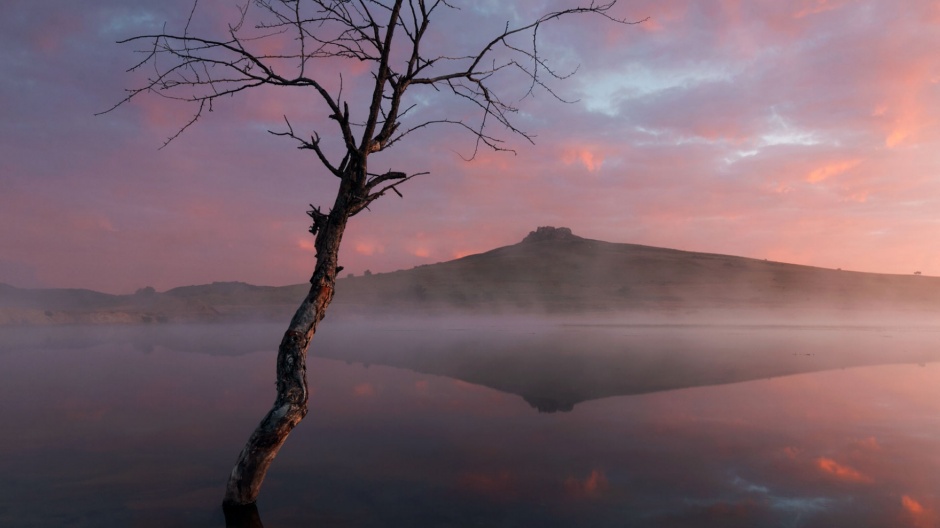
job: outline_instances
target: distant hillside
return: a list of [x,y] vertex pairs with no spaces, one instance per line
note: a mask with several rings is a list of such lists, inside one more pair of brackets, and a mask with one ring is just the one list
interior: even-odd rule
[[268,319],[288,317],[307,291],[304,285],[281,287],[255,286],[243,283],[231,282],[176,288],[160,294],[149,287],[142,289],[131,295],[114,295],[79,289],[21,289],[0,283],[0,325],[27,324],[39,325],[50,324],[101,324],[199,322],[212,322],[253,319]]
[[565,228],[542,227],[528,235],[521,243],[443,263],[418,267],[411,270],[347,279],[338,290],[336,303],[356,305],[361,311],[370,307],[429,310],[456,308],[471,311],[518,311],[544,313],[642,311],[671,313],[715,309],[743,310],[774,309],[881,310],[914,310],[940,313],[940,278],[910,275],[891,275],[835,270],[723,255],[691,252],[622,243],[610,243],[578,237]]
[[[565,228],[540,227],[517,244],[447,262],[407,270],[339,279],[331,312],[339,314],[399,314],[405,312],[437,314],[444,310],[471,313],[505,313],[558,314],[591,312],[628,312],[654,314],[691,314],[717,311],[833,310],[847,312],[878,310],[929,315],[940,314],[940,278],[909,275],[891,275],[842,271],[738,257],[584,239]],[[272,287],[229,282],[177,288],[160,293],[147,288],[130,295],[111,295],[87,290],[67,289],[28,290],[0,284],[0,324],[127,323],[182,322],[288,318],[307,291],[307,285]]]

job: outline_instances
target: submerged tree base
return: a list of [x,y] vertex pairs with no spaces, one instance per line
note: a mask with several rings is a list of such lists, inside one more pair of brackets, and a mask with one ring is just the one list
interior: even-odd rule
[[256,504],[252,503],[245,505],[223,504],[223,511],[225,519],[226,528],[264,528]]

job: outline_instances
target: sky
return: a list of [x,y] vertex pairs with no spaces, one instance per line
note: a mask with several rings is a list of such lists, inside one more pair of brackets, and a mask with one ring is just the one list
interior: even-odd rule
[[[576,74],[550,85],[568,104],[539,89],[527,98],[522,80],[510,77],[493,81],[520,110],[513,123],[535,136],[535,145],[494,127],[516,154],[482,151],[470,162],[474,138],[456,127],[441,126],[415,135],[371,159],[372,169],[430,173],[402,186],[403,198],[387,195],[349,222],[339,260],[347,272],[385,272],[448,260],[518,242],[538,226],[566,226],[582,237],[871,272],[940,275],[940,0],[832,0],[620,0],[615,16],[646,22],[625,27],[592,16],[565,19],[539,30],[539,50],[560,72]],[[267,131],[284,131],[284,115],[303,133],[318,131],[327,146],[337,132],[320,98],[301,89],[255,90],[227,99],[165,148],[159,147],[190,118],[189,105],[146,95],[100,116],[146,78],[147,71],[126,72],[140,58],[138,46],[115,41],[160,30],[181,31],[193,6],[191,0],[99,0],[83,3],[60,0],[5,0],[0,27],[0,282],[20,287],[72,287],[119,293],[222,281],[284,286],[308,280],[315,260],[306,209],[332,203],[337,180],[322,169],[313,153]],[[512,2],[455,2],[460,11],[442,10],[432,23],[428,49],[445,54],[479,46],[482,38],[573,1],[531,0]],[[340,75],[355,118],[369,79],[361,65],[333,61],[317,64],[316,73],[330,89],[338,89]],[[213,35],[237,19],[236,1],[200,0],[190,30]],[[445,92],[414,90],[415,117],[445,115],[476,118]]]

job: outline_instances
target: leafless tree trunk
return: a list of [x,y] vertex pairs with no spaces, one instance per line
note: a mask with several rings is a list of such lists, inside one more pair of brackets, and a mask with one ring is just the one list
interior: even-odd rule
[[277,358],[277,395],[273,406],[252,434],[238,457],[227,485],[224,502],[236,504],[247,504],[255,501],[268,468],[291,431],[306,416],[308,399],[306,372],[306,356],[309,344],[334,295],[339,247],[349,214],[343,207],[334,207],[325,225],[318,233],[316,239],[317,259],[309,293],[295,313],[280,343]]
[[[468,131],[475,140],[472,159],[482,145],[497,151],[507,151],[503,140],[487,132],[492,121],[531,142],[531,136],[513,125],[510,118],[518,108],[500,98],[493,84],[498,75],[521,75],[529,85],[527,97],[540,88],[560,100],[545,81],[567,77],[550,69],[539,53],[537,31],[547,22],[575,15],[596,15],[619,24],[634,24],[609,14],[617,0],[588,3],[550,12],[515,28],[509,24],[479,48],[458,56],[427,56],[421,45],[428,32],[433,14],[442,9],[457,9],[446,0],[256,0],[241,7],[241,17],[221,38],[190,34],[190,28],[198,0],[181,34],[162,33],[134,37],[121,42],[148,42],[143,59],[131,71],[146,65],[154,67],[153,76],[107,112],[146,92],[194,104],[193,117],[164,143],[165,147],[204,115],[220,98],[261,86],[304,87],[318,94],[344,145],[339,152],[327,152],[315,131],[308,136],[299,135],[285,115],[285,130],[271,133],[296,140],[299,148],[313,151],[326,171],[341,180],[332,208],[326,213],[311,205],[312,232],[315,236],[316,262],[309,292],[293,316],[279,346],[277,358],[277,393],[274,404],[242,449],[226,487],[224,504],[230,507],[254,504],[267,471],[290,432],[307,414],[306,352],[334,294],[342,236],[349,219],[389,191],[401,196],[398,186],[423,173],[369,172],[368,157],[385,150],[416,131],[432,126],[456,126]],[[331,93],[322,84],[323,71],[312,64],[325,59],[371,64],[371,98],[361,105],[359,118],[355,120],[343,92]],[[440,117],[412,122],[406,94],[425,87],[448,93],[478,109],[479,121],[471,123],[461,118]],[[264,52],[261,42],[272,39],[282,44],[287,37],[293,45],[292,51]],[[252,5],[259,16],[251,35],[243,35]]]

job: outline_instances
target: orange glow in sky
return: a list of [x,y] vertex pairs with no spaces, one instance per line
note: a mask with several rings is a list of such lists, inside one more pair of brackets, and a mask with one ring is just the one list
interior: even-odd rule
[[[440,127],[416,135],[369,161],[376,171],[430,172],[403,185],[404,199],[389,195],[349,222],[340,262],[351,273],[395,271],[515,243],[540,225],[566,226],[585,238],[771,259],[832,268],[889,273],[940,275],[940,245],[936,244],[940,191],[940,16],[936,1],[835,0],[716,2],[642,0],[618,3],[615,16],[648,22],[621,27],[587,19],[545,26],[539,33],[540,47],[562,71],[578,70],[574,77],[551,84],[568,105],[539,90],[527,99],[509,89],[506,100],[519,106],[518,127],[535,135],[535,145],[493,129],[517,154],[481,151],[473,162],[463,160],[473,151],[473,138],[456,127]],[[182,28],[192,5],[189,0],[143,3],[130,0],[105,0],[92,6],[64,3],[52,11],[35,2],[13,0],[0,21],[0,44],[16,53],[3,54],[0,117],[0,282],[22,287],[85,287],[114,293],[231,280],[270,285],[304,283],[312,268],[312,243],[306,242],[309,204],[329,208],[337,184],[311,153],[266,132],[283,130],[285,114],[301,136],[318,132],[330,157],[337,154],[336,127],[316,96],[300,89],[248,91],[221,103],[167,148],[157,150],[189,118],[189,107],[153,96],[96,118],[143,78],[125,71],[140,57],[114,41],[163,28]],[[442,45],[502,30],[506,21],[570,3],[553,0],[480,9],[470,2],[459,13],[442,10],[430,29]],[[319,65],[324,86],[349,98],[354,118],[369,75],[361,63],[330,60]],[[236,12],[224,2],[200,2],[191,31],[224,31]],[[415,112],[465,112],[441,91],[414,89]],[[518,79],[506,78],[504,86],[519,86]]]

